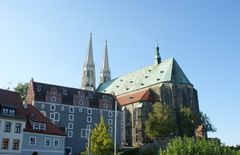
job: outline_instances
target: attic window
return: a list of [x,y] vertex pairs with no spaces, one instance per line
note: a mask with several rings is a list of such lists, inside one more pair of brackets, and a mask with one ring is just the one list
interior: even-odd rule
[[119,80],[122,82],[123,80],[124,79]]
[[129,88],[126,88],[126,90],[129,90]]
[[41,86],[39,85],[37,85],[37,91],[41,91]]
[[151,72],[151,69],[149,69],[148,72]]
[[116,87],[119,88],[118,84]]
[[157,77],[157,81],[160,81],[159,77],[158,79]]
[[132,79],[130,82],[131,83],[133,83]]
[[89,95],[89,98],[93,98],[93,95],[90,91],[88,95]]
[[66,95],[67,95],[67,89],[63,89],[63,94]]
[[145,77],[146,78],[148,78],[147,74]]
[[160,73],[163,73],[165,71],[160,71]]
[[141,83],[141,86],[145,85],[143,84],[145,83]]

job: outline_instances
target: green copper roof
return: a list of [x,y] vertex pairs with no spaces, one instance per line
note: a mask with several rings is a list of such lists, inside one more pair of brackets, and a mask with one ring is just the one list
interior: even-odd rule
[[171,58],[161,62],[160,64],[148,66],[149,67],[144,68],[128,74],[103,83],[98,87],[97,91],[100,92],[111,93],[113,90],[116,95],[122,94],[141,89],[147,87],[165,82],[169,82],[191,84],[177,63],[174,58]]

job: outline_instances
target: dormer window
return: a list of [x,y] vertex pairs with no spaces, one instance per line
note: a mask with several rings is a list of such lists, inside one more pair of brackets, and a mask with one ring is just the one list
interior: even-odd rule
[[41,86],[39,85],[37,85],[37,91],[41,91]]
[[3,107],[2,112],[3,115],[10,115],[15,116],[16,110],[11,108],[5,107]]
[[104,103],[104,108],[107,109],[107,105],[108,104]]
[[66,95],[67,95],[67,89],[63,89],[63,94]]
[[45,131],[46,129],[46,124],[44,123],[34,122],[33,125],[33,130],[40,130]]
[[83,105],[83,100],[80,100],[79,103],[81,105]]
[[52,102],[56,102],[56,97],[54,96],[52,96]]
[[88,96],[89,94],[89,98],[93,98],[93,94],[89,92]]

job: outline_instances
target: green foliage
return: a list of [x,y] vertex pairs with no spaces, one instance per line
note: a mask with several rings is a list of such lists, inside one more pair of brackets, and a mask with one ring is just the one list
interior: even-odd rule
[[[91,155],[112,155],[113,153],[113,144],[112,139],[109,133],[108,132],[108,126],[104,123],[104,119],[102,115],[101,118],[101,119],[99,124],[92,130],[91,134],[90,143],[90,147]],[[85,149],[88,151],[88,148]]]
[[159,147],[158,146],[153,144],[148,144],[150,145],[145,145],[139,149],[139,155],[158,155],[159,151]]
[[198,139],[197,140],[193,138],[185,137],[177,137],[170,142],[165,150],[160,150],[160,155],[239,155],[240,153],[240,152],[233,150],[228,147],[224,145],[223,145],[217,141],[214,140]]
[[13,89],[17,92],[19,92],[22,100],[23,102],[25,100],[27,95],[28,85],[30,83],[26,82],[28,83],[18,83],[16,87]]
[[213,124],[211,124],[210,118],[205,114],[202,112],[201,111],[200,116],[201,124],[203,124],[205,128],[206,132],[216,132],[216,129]]
[[181,108],[180,106],[179,115],[179,126],[178,124],[179,130],[179,135],[182,136],[184,135],[189,136],[194,136],[195,124],[195,119],[194,115],[192,111],[189,107],[182,106]]
[[153,111],[150,113],[149,114],[147,119],[145,123],[146,127],[145,132],[148,137],[152,139],[158,137],[167,137],[173,134],[176,128],[176,124],[171,115],[171,111],[169,107],[166,105],[165,105],[157,103],[153,105]]

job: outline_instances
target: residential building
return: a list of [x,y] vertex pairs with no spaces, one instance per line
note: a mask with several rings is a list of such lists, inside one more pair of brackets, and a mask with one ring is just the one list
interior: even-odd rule
[[64,155],[65,153],[65,137],[66,137],[65,133],[58,128],[48,119],[33,106],[30,104],[25,103],[24,106],[25,114],[27,119],[26,126],[23,133],[22,154],[27,155],[32,155],[33,152],[37,152],[40,155],[50,155],[48,154],[55,155]]
[[[115,121],[114,117],[115,113],[115,99],[113,95],[95,92],[96,91],[91,91],[61,86],[55,85],[36,82],[31,80],[29,85],[27,99],[28,97],[28,103],[30,103],[44,115],[53,123],[59,128],[67,134],[65,145],[66,152],[74,154],[80,153],[85,151],[88,140],[88,136],[90,129],[94,128],[96,124],[100,122],[100,116],[103,116],[106,124],[108,124],[109,128],[109,132],[114,140],[114,125]],[[121,128],[121,108],[118,104],[117,111],[117,130]],[[116,137],[117,139],[117,143],[121,148],[121,130],[119,130]]]
[[0,154],[5,155],[14,155],[21,154],[23,139],[23,129],[25,128],[26,120],[24,111],[22,107],[20,95],[18,93],[6,90],[0,89],[0,141],[1,145],[0,150]]
[[26,155],[32,155],[33,152],[36,152],[41,155],[49,155],[50,153],[53,155],[64,155],[65,151],[65,134],[59,129],[56,126],[34,107],[32,105],[24,104],[23,106],[19,93],[7,90],[0,89],[0,141],[1,143],[0,154],[5,155],[13,155],[17,154]]

